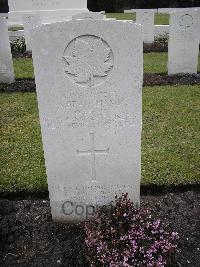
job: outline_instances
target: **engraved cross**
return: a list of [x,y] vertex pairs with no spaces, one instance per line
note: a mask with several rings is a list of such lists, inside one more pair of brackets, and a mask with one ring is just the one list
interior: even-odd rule
[[91,149],[90,150],[80,151],[82,150],[77,150],[77,153],[82,156],[86,156],[91,155],[91,163],[92,177],[92,181],[96,181],[96,155],[101,154],[101,155],[105,155],[109,153],[109,148],[108,148],[104,150],[96,150],[95,147],[95,134],[94,132],[90,132],[91,145]]

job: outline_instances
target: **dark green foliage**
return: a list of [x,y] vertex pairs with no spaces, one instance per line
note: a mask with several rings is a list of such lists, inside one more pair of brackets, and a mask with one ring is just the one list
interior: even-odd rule
[[12,53],[24,53],[26,51],[26,47],[25,40],[22,36],[22,38],[19,38],[11,42],[11,49]]

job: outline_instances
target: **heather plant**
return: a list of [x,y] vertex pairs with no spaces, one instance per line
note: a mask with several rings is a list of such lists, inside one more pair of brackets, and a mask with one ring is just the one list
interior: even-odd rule
[[91,221],[85,222],[85,232],[86,236],[85,240],[86,250],[86,256],[91,266],[126,267],[138,266],[153,267],[161,267],[166,265],[167,261],[177,250],[178,233],[166,231],[167,225],[163,223],[158,219],[154,218],[149,209],[135,208],[134,203],[128,199],[128,194],[123,194],[120,198],[116,198],[115,202],[108,206],[103,207],[97,210]]

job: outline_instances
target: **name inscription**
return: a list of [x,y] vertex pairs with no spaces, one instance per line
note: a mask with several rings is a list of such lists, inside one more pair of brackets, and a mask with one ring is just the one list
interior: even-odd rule
[[42,7],[40,8],[44,7],[48,7],[46,6],[51,7],[55,7],[59,6],[59,1],[45,0],[32,0],[32,6],[35,7]]
[[120,95],[115,91],[101,91],[95,90],[91,92],[89,96],[86,92],[76,92],[72,91],[67,95],[62,96],[62,100],[61,100],[59,105],[55,116],[51,118],[44,118],[43,121],[47,128],[52,130],[61,129],[75,128],[90,127],[109,127],[113,126],[118,127],[122,127],[128,125],[130,126],[134,124],[135,119],[135,115],[131,113],[126,108],[130,101],[130,98],[125,96]]

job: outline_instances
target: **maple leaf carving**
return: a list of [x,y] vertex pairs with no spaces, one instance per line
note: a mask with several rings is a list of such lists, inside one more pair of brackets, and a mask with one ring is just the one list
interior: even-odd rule
[[114,65],[109,61],[111,52],[111,49],[105,46],[100,38],[95,41],[90,43],[82,40],[76,39],[73,50],[71,56],[65,56],[64,58],[67,64],[65,71],[69,74],[76,76],[76,82],[81,83],[85,83],[89,82],[92,87],[94,84],[94,76],[98,77],[102,77],[107,76],[108,72]]

